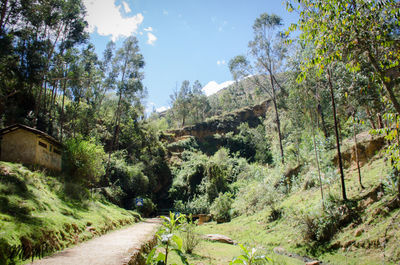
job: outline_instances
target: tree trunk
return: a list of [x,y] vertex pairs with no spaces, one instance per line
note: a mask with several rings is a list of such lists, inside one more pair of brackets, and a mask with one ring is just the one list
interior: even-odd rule
[[354,137],[355,151],[355,155],[357,167],[358,173],[358,178],[361,189],[364,189],[364,186],[362,184],[361,174],[359,160],[358,153],[357,140],[356,133],[355,116],[355,112],[353,115],[353,127]]
[[324,116],[322,109],[322,107],[318,101],[318,112],[320,116],[322,125],[322,127],[324,134],[325,138],[328,138],[329,136],[329,135],[326,124]]
[[66,85],[67,81],[65,78],[63,86],[63,93],[62,104],[60,120],[60,140],[62,143],[63,137],[63,129],[64,115],[64,111],[65,99]]
[[34,124],[35,129],[37,126],[38,116],[40,109],[40,105],[41,97],[43,90],[43,83],[40,87],[40,90],[36,98],[35,103],[35,109]]
[[[383,129],[384,127],[383,123],[382,116],[379,112],[377,115],[378,119],[378,125],[379,129]],[[375,127],[374,129],[376,129]]]
[[[318,172],[319,179],[320,185],[320,189],[322,201],[322,207],[323,211],[325,210],[324,205],[324,196],[323,192],[322,181],[320,169],[319,160],[317,149],[316,147],[315,132],[314,126],[312,125],[313,142],[314,148],[315,156]],[[317,118],[318,120],[318,117]]]
[[[366,113],[373,129],[376,129],[376,126],[371,114],[370,110],[368,106],[365,107]],[[378,121],[379,123],[379,118]]]
[[284,164],[284,154],[282,142],[282,137],[280,124],[280,120],[277,106],[275,88],[273,78],[271,72],[270,74],[270,80],[272,89],[273,99],[272,99],[275,111],[276,117],[276,121],[278,133],[280,149],[281,157],[281,163]]
[[331,78],[331,74],[330,69],[327,70],[328,76],[328,81],[330,89],[332,106],[333,110],[333,114],[335,129],[336,139],[337,151],[341,180],[342,194],[343,200],[347,200],[345,185],[344,173],[343,169],[341,153],[340,148],[339,134],[338,129],[338,125],[336,115],[336,109],[334,95],[333,87]]
[[5,24],[5,18],[7,9],[8,1],[9,0],[4,0],[2,5],[1,8],[0,26],[0,35],[4,34],[3,33],[3,29]]
[[392,102],[395,109],[400,116],[400,105],[395,95],[393,90],[394,86],[395,85],[391,82],[392,83],[383,82],[384,86],[386,89],[389,95],[389,97],[391,101]]

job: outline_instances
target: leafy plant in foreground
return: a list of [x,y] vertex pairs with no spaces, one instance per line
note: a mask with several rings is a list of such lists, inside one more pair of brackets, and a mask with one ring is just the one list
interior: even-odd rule
[[229,263],[230,265],[235,264],[244,264],[248,265],[255,264],[264,264],[267,262],[272,261],[271,259],[263,255],[257,255],[257,250],[256,248],[252,248],[251,250],[245,247],[241,244],[238,244],[242,250],[243,254],[235,258]]
[[[186,216],[181,214],[177,215],[171,212],[168,218],[163,216],[164,221],[161,228],[157,233],[159,244],[149,253],[147,257],[146,264],[164,265],[168,264],[168,254],[172,251],[176,252],[179,256],[181,260],[183,265],[189,265],[187,259],[182,250],[183,246],[183,240],[178,234],[182,227],[186,222]],[[159,251],[156,257],[156,251],[158,248],[163,248],[165,251]]]

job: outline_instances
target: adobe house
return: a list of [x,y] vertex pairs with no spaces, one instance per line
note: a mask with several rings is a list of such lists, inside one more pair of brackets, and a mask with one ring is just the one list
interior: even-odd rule
[[52,170],[61,171],[61,156],[62,144],[54,138],[47,134],[39,130],[20,124],[16,124],[0,130],[1,144],[1,148],[0,159],[4,161],[17,162],[34,165],[40,165]]

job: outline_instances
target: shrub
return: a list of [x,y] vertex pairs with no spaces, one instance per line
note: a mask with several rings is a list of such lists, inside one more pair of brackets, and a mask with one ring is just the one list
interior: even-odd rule
[[136,210],[142,215],[145,217],[148,217],[152,215],[156,209],[156,205],[154,204],[150,198],[144,198],[143,201],[143,206],[136,206]]
[[[126,208],[131,209],[135,208],[133,198],[140,196],[145,196],[148,194],[149,186],[150,186],[148,177],[142,172],[144,167],[142,163],[131,165],[126,162],[126,152],[122,151],[118,151],[112,154],[109,167],[107,178],[103,180],[105,185],[111,185],[111,192],[116,191],[116,197],[111,201],[117,201],[117,204]],[[120,187],[119,191],[116,187]]]
[[74,200],[86,200],[90,198],[90,195],[88,190],[79,184],[71,182],[65,182],[64,185],[64,192],[67,197]]
[[209,213],[210,211],[210,203],[209,203],[206,195],[200,195],[194,197],[193,200],[189,201],[186,205],[186,210],[188,213],[197,214],[202,214]]
[[281,218],[283,213],[283,210],[280,208],[276,208],[273,206],[271,206],[271,211],[268,217],[268,221],[271,222],[275,221]]
[[233,201],[232,199],[232,195],[229,193],[225,193],[223,194],[219,194],[219,195],[212,204],[210,209],[214,219],[215,219],[217,223],[229,222],[231,219],[230,210],[231,212],[231,206]]
[[347,204],[342,204],[339,200],[335,198],[330,194],[325,204],[325,211],[310,213],[303,214],[301,222],[302,224],[301,228],[304,240],[309,243],[320,244],[328,242],[340,228],[345,226],[349,224],[353,220],[358,218],[358,214],[353,208],[352,202],[347,202]]
[[88,185],[94,184],[99,181],[100,176],[102,176],[105,172],[103,163],[103,159],[105,154],[102,146],[96,144],[93,138],[88,140],[84,140],[79,138],[71,138],[66,141],[64,151],[64,164],[67,170],[71,175],[75,181],[83,182]]
[[182,231],[183,247],[185,253],[190,254],[191,254],[196,247],[200,242],[200,238],[198,234],[195,233],[196,223],[193,222],[192,217],[191,215],[190,215],[187,222],[184,226]]
[[170,150],[177,151],[181,150],[181,151],[185,150],[194,151],[198,149],[199,147],[195,137],[192,136],[185,139],[175,142],[168,144],[167,148]]
[[280,170],[276,169],[269,169],[265,167],[257,165],[249,165],[246,172],[242,172],[239,176],[239,181],[235,182],[236,197],[232,207],[240,214],[253,214],[269,207],[273,208],[277,202],[279,202],[283,195],[282,192],[276,184],[278,180],[281,177]]

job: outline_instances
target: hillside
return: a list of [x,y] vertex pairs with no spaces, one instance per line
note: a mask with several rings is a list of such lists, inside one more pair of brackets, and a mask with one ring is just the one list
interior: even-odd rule
[[[89,193],[77,185],[60,181],[60,176],[48,176],[45,171],[33,171],[19,164],[0,162],[0,264],[7,264],[7,258],[21,260],[27,260],[37,258],[108,232],[109,231],[136,222],[140,219],[140,215],[135,212],[122,209],[108,202],[96,193]],[[80,200],[74,199],[78,196]]]
[[[386,182],[385,178],[389,173],[389,167],[380,154],[378,154],[362,167],[361,171],[366,189],[360,190],[357,180],[357,171],[354,166],[346,170],[346,182],[349,195],[349,202],[338,208],[339,202],[338,182],[330,185],[324,185],[325,196],[329,198],[325,201],[326,215],[322,214],[320,192],[318,187],[299,187],[292,193],[285,197],[272,208],[267,209],[248,215],[243,215],[233,219],[230,223],[217,224],[213,223],[198,227],[198,233],[205,234],[216,232],[229,236],[236,241],[256,247],[267,256],[274,257],[278,254],[302,260],[306,257],[310,260],[319,260],[326,264],[398,264],[400,257],[399,243],[400,233],[399,210],[400,202],[396,194],[396,190]],[[277,218],[271,218],[273,209],[279,210],[280,214]],[[285,264],[296,264],[296,261],[290,261],[286,260]]]

